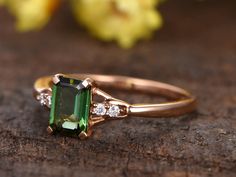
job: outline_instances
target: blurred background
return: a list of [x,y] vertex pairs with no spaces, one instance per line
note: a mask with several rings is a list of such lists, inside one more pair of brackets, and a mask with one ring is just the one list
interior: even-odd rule
[[155,31],[150,40],[140,40],[131,49],[122,49],[114,42],[102,42],[91,36],[85,28],[78,24],[73,15],[68,1],[61,1],[61,4],[53,14],[48,24],[38,31],[21,32],[17,31],[16,22],[16,18],[10,14],[6,7],[2,7],[0,13],[0,22],[1,69],[1,77],[7,79],[0,79],[5,81],[20,79],[13,84],[13,82],[2,83],[1,87],[14,87],[18,82],[29,87],[35,78],[42,75],[60,72],[70,73],[77,72],[131,75],[141,77],[146,77],[175,82],[179,79],[183,79],[184,81],[213,83],[217,84],[217,78],[212,79],[211,76],[217,74],[215,69],[225,75],[225,82],[231,78],[225,71],[226,70],[235,68],[227,61],[235,59],[235,30],[236,26],[235,19],[235,5],[234,1],[213,1],[209,0],[203,1],[164,1],[158,6],[157,11],[162,15],[163,25],[159,30]]
[[[2,87],[15,86],[16,82],[30,87],[35,78],[42,75],[60,72],[81,72],[130,75],[174,82],[180,78],[184,81],[196,82],[217,83],[217,77],[211,78],[212,75],[224,74],[226,82],[230,77],[225,70],[234,67],[227,61],[235,59],[235,30],[236,26],[235,19],[235,1],[215,1],[211,0],[199,1],[194,0],[190,1],[179,0],[179,1],[168,0],[159,4],[156,10],[161,14],[163,21],[163,25],[157,30],[152,32],[152,36],[147,40],[138,40],[130,49],[124,49],[115,42],[103,42],[92,36],[84,26],[77,22],[73,14],[71,6],[67,1],[62,1],[46,25],[39,30],[34,31],[34,29],[26,32],[19,31],[16,26],[17,20],[9,11],[7,7],[1,7],[0,16],[0,27],[1,73],[1,80],[7,81],[7,83],[1,83]],[[16,80],[16,77],[25,79]]]
[[[47,176],[77,176],[77,172],[89,176],[101,175],[106,176],[167,176],[235,176],[236,144],[236,95],[236,0],[166,0],[162,1],[150,0],[129,1],[116,0],[112,1],[84,0],[63,1],[50,0],[50,4],[46,6],[49,1],[27,0],[0,0],[0,67],[0,168],[0,176]],[[131,119],[118,122],[113,122],[97,127],[95,136],[85,142],[59,136],[53,137],[46,136],[45,129],[48,119],[48,114],[32,99],[32,88],[35,78],[56,73],[91,73],[124,75],[157,80],[173,84],[188,90],[197,96],[199,103],[197,112],[183,119],[157,119],[153,120],[145,119]],[[137,101],[134,99],[126,96],[126,101]],[[32,2],[29,6],[21,3]],[[83,153],[78,159],[78,153]],[[40,6],[41,10],[37,11]]]

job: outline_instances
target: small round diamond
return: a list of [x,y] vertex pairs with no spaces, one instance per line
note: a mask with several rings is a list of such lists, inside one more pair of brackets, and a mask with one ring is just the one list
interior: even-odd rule
[[109,109],[108,111],[108,115],[111,117],[117,117],[119,115],[120,111],[120,110],[119,106],[116,105],[112,105]]
[[51,96],[49,94],[45,93],[39,93],[41,94],[37,96],[37,101],[38,99],[40,103],[43,107],[44,106],[50,107],[51,105]]
[[100,103],[98,104],[97,105],[94,109],[94,113],[100,116],[102,116],[106,114],[106,109],[104,104]]

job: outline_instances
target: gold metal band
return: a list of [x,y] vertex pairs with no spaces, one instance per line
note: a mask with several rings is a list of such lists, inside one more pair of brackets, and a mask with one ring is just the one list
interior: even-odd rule
[[[191,112],[196,109],[196,99],[189,93],[183,89],[167,84],[155,81],[143,79],[121,76],[93,75],[95,74],[70,74],[66,75],[73,78],[77,78],[83,80],[88,78],[94,81],[95,86],[93,91],[105,97],[105,98],[110,96],[104,92],[99,89],[102,88],[109,88],[126,90],[133,91],[141,92],[149,94],[158,95],[172,100],[174,101],[169,102],[154,104],[129,104],[120,100],[120,103],[124,103],[127,108],[127,116],[146,117],[167,117],[176,116]],[[53,76],[48,76],[37,79],[34,85],[35,93],[39,93],[45,90],[50,90],[52,85]]]

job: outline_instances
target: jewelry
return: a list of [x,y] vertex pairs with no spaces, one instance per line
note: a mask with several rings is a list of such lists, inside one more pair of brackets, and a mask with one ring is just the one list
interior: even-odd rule
[[[83,139],[91,135],[91,127],[107,120],[115,120],[127,117],[127,116],[142,117],[154,117],[152,118],[177,116],[194,111],[196,107],[196,99],[188,92],[180,88],[167,84],[155,81],[122,76],[113,76],[84,74],[70,74],[66,75],[62,74],[55,74],[57,75],[39,78],[34,85],[35,97],[42,105],[51,109],[50,114],[49,125],[47,129],[48,133],[59,132],[63,132],[78,136]],[[128,91],[141,92],[154,95],[160,95],[169,99],[174,100],[170,102],[154,104],[131,104],[113,97],[99,88],[108,88],[119,89]],[[100,97],[104,100],[102,102],[98,102],[93,98]]]

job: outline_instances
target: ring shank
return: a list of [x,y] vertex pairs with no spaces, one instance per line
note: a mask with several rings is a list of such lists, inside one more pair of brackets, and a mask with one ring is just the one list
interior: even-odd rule
[[[90,74],[68,74],[69,77],[81,79],[90,78],[94,80],[97,87],[106,88],[110,88],[126,90],[133,91],[142,92],[150,94],[160,95],[167,98],[174,100],[170,102],[165,103],[151,104],[133,104],[129,106],[128,115],[132,116],[143,117],[168,117],[181,115],[186,113],[191,112],[196,109],[196,100],[191,94],[184,90],[178,87],[163,83],[155,81],[135,78],[123,76],[113,76]],[[34,85],[35,92],[39,92],[46,89],[50,89],[52,85],[52,76],[48,76],[37,79]]]

